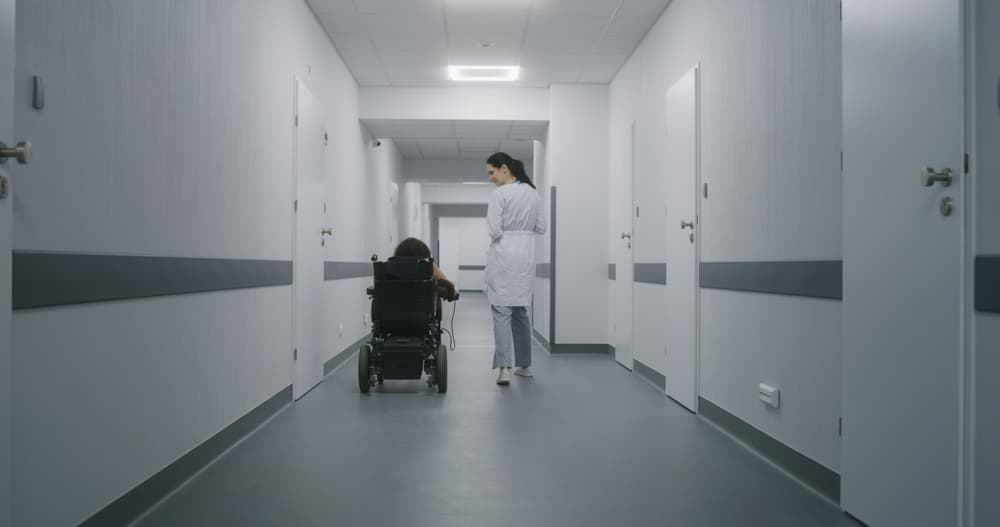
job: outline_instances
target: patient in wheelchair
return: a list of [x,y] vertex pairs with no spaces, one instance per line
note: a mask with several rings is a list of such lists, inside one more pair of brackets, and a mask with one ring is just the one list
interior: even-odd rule
[[[410,257],[431,258],[430,250],[426,244],[417,238],[407,238],[399,243],[394,252],[394,256],[399,257]],[[433,271],[437,284],[437,295],[439,299],[454,301],[457,297],[456,290],[454,284],[446,278],[446,277],[435,262],[433,265]]]

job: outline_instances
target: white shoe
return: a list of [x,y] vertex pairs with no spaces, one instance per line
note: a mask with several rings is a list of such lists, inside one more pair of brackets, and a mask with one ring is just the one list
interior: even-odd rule
[[514,370],[514,374],[519,376],[526,377],[533,377],[533,374],[529,367],[516,367]]
[[511,378],[510,368],[501,368],[499,375],[496,381],[498,385],[505,386],[510,384]]

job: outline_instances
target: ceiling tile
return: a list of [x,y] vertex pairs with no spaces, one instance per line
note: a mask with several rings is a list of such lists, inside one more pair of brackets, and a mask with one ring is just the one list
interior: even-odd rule
[[430,34],[425,36],[421,36],[405,33],[372,33],[370,37],[377,52],[398,51],[446,52],[447,47],[443,34]]
[[608,17],[599,17],[572,15],[538,15],[531,18],[528,27],[527,36],[598,36],[602,34],[609,21]]
[[454,121],[454,130],[457,137],[476,138],[498,138],[505,137],[511,128],[511,121]]
[[[449,49],[459,49],[469,51],[495,52],[496,51],[520,51],[522,39],[521,35],[505,37],[491,37],[485,38],[478,35],[463,35],[449,34],[448,39]],[[484,47],[480,45],[484,41],[492,44],[488,47]]]
[[519,16],[481,15],[459,14],[447,16],[447,31],[451,34],[477,35],[486,38],[491,36],[508,37],[515,36],[520,37],[524,30],[527,23],[527,16]]
[[378,65],[380,59],[366,34],[357,34],[339,33],[330,35],[334,45],[341,56],[348,65]]
[[419,146],[424,158],[429,159],[452,159],[457,158],[459,153],[458,146],[458,141],[455,139],[420,139]]
[[404,67],[408,66],[417,67],[440,67],[448,62],[448,54],[443,50],[439,52],[423,51],[392,51],[380,52],[379,56],[383,65],[387,67]]
[[635,36],[608,36],[601,40],[595,48],[596,53],[601,53],[630,54],[635,48],[641,37]]
[[358,84],[362,86],[376,86],[388,84],[389,80],[384,67],[380,66],[372,66],[357,65],[350,66],[350,70]]
[[369,32],[376,34],[380,33],[412,35],[417,38],[435,38],[443,41],[444,19],[440,12],[432,11],[407,13],[399,12],[362,15]]
[[422,158],[422,155],[418,145],[418,141],[414,139],[396,139],[395,142],[404,158],[414,159],[418,159]]
[[318,13],[357,13],[353,0],[308,0],[309,5]]
[[620,2],[619,0],[535,0],[533,9],[533,13],[542,14],[562,14],[581,15],[602,16],[609,17],[614,13]]
[[583,68],[579,77],[578,82],[583,83],[596,83],[605,84],[610,82],[614,77],[617,71],[617,68]]
[[617,16],[612,20],[608,30],[607,35],[612,36],[644,36],[656,21],[656,17],[627,17]]
[[447,78],[447,67],[443,65],[439,67],[423,66],[425,67],[401,66],[387,67],[386,71],[389,77],[391,83],[395,86],[419,86],[440,85],[446,82]]
[[440,12],[444,6],[444,0],[354,0],[357,10],[362,13],[380,14],[423,13],[433,11]]
[[490,154],[497,152],[500,144],[499,138],[489,139],[477,139],[463,138],[460,134],[459,139],[459,150],[463,152],[476,152]]
[[448,15],[459,14],[485,15],[514,16],[526,16],[531,12],[532,4],[537,0],[446,0],[446,11]]
[[618,12],[618,16],[647,16],[658,17],[665,6],[672,0],[623,0],[622,6]]
[[548,53],[563,53],[567,54],[580,53],[588,53],[593,50],[598,40],[598,36],[564,36],[542,35],[529,35],[525,41],[524,47],[525,51]]
[[577,81],[581,69],[579,66],[571,67],[552,66],[543,68],[522,68],[521,73],[521,77],[526,81],[544,81],[550,83],[572,83]]
[[365,33],[366,29],[360,14],[354,13],[318,13],[318,17],[326,29],[328,33]]
[[543,69],[553,67],[573,67],[580,66],[585,55],[577,54],[528,53],[526,53],[522,56],[521,63],[522,68]]
[[613,68],[616,70],[625,63],[629,55],[624,53],[622,54],[597,54],[589,55],[584,58],[582,66],[586,68]]

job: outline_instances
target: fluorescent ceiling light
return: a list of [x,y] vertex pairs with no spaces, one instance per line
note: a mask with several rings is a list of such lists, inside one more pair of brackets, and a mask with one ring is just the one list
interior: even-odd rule
[[517,80],[519,77],[519,66],[465,66],[449,65],[448,69],[449,73],[449,78],[454,81],[493,81],[508,82]]

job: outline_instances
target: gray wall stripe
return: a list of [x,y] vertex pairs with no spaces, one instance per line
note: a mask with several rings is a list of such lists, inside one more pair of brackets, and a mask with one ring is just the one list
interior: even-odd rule
[[707,420],[725,430],[750,447],[822,494],[839,503],[840,499],[840,475],[764,433],[743,420],[705,399],[699,396],[699,413]]
[[700,287],[707,288],[833,299],[842,299],[842,260],[828,260],[826,261],[782,261],[760,262],[704,262],[700,264]]
[[364,336],[360,339],[346,348],[324,363],[324,377],[353,356],[354,353],[358,351],[363,344],[369,341],[371,334],[369,333]]
[[459,271],[484,271],[487,267],[483,265],[459,265]]
[[326,261],[324,264],[324,280],[328,281],[348,279],[367,277],[371,277],[373,273],[373,264],[370,262],[344,262]]
[[667,264],[665,263],[634,263],[634,282],[654,284],[667,285]]
[[25,309],[236,289],[291,285],[293,277],[292,261],[134,256],[75,253],[15,251],[13,255],[13,309]]
[[650,382],[655,386],[665,393],[665,377],[640,361],[633,358],[633,372],[639,375]]
[[292,387],[288,386],[248,413],[174,462],[105,507],[80,524],[81,527],[94,527],[114,525],[126,525],[149,509],[243,438],[251,433],[268,419],[292,402]]
[[561,343],[550,345],[550,353],[555,354],[608,354],[610,350],[608,344],[575,344],[569,343],[567,344]]
[[608,265],[608,276],[609,280],[616,280],[616,264],[613,264],[613,263]]
[[551,264],[545,263],[536,264],[536,277],[543,278],[550,278],[551,274]]
[[974,278],[975,282],[975,309],[981,312],[1000,313],[1000,255],[981,255],[976,257]]

